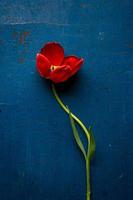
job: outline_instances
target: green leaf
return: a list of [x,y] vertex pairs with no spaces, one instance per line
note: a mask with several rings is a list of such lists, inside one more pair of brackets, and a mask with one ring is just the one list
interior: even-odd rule
[[96,145],[94,137],[92,131],[92,127],[89,127],[88,132],[90,136],[90,142],[88,146],[87,157],[90,159],[92,159],[93,156],[96,148]]
[[79,136],[77,129],[75,125],[75,123],[72,117],[72,115],[69,109],[67,108],[69,111],[70,122],[71,124],[74,136],[75,139],[77,144],[79,147],[85,158],[86,160],[86,152],[84,148],[83,144]]

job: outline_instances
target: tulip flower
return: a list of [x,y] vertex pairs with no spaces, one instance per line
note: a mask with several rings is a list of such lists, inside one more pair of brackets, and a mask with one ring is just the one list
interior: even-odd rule
[[[77,73],[83,63],[83,58],[79,58],[75,56],[69,56],[65,57],[64,54],[64,50],[62,46],[59,43],[55,42],[49,42],[41,49],[40,53],[37,54],[36,59],[36,63],[37,69],[41,77],[43,77],[52,81],[52,91],[54,95],[54,96],[61,107],[69,116],[73,134],[76,142],[80,150],[84,157],[86,165],[86,200],[90,200],[91,199],[90,176],[90,161],[95,151],[95,141],[92,133],[92,129],[91,128],[87,128],[80,119],[73,114],[69,109],[62,101],[57,93],[56,88],[54,83],[59,83],[63,82],[67,80],[75,74]],[[80,126],[87,139],[87,148],[84,147],[84,145],[81,140],[77,129],[75,123]]]
[[55,83],[58,83],[66,81],[68,79],[76,73],[80,68],[83,63],[83,58],[79,58],[75,56],[69,56],[65,57],[64,54],[64,50],[62,46],[59,43],[55,42],[50,42],[46,44],[45,45],[41,50],[40,53],[37,54],[36,59],[36,63],[37,69],[42,77],[44,77],[51,80]]

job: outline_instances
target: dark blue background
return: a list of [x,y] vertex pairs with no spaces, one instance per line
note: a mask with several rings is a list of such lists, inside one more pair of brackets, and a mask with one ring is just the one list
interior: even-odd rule
[[38,0],[8,0],[0,1],[0,116],[0,200],[85,200],[85,167],[83,158],[74,141],[68,117],[60,108],[52,95],[49,84],[40,78],[35,69],[35,55],[46,41],[55,41],[59,42],[64,46],[66,55],[71,54],[82,56],[85,60],[85,64],[69,88],[64,89],[60,94],[64,101],[72,110],[87,126],[92,125],[97,145],[96,153],[91,165],[92,200],[129,200],[133,198],[133,83],[133,4],[132,0]]

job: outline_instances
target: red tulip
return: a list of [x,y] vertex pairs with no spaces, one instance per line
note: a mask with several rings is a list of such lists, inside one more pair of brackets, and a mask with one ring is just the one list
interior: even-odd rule
[[36,59],[36,63],[37,69],[42,77],[44,77],[47,79],[49,79],[56,83],[64,82],[65,81],[76,73],[80,68],[83,63],[83,58],[79,58],[75,56],[70,56],[64,57],[64,50],[62,46],[59,43],[55,42],[50,42],[46,44],[45,45],[41,50],[40,53],[37,54]]

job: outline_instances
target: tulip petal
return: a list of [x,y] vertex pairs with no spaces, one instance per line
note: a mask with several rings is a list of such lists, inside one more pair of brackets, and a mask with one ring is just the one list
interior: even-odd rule
[[58,83],[66,81],[71,75],[71,70],[70,66],[66,65],[61,65],[63,66],[60,66],[50,73],[50,78],[53,82]]
[[50,71],[50,67],[51,65],[48,59],[43,55],[39,53],[38,53],[36,57],[36,65],[38,72],[39,70],[40,76],[47,78],[49,77]]
[[48,59],[51,63],[51,65],[61,65],[61,63],[64,58],[64,50],[63,48],[59,43],[55,42],[50,42],[46,44],[41,50],[41,55],[42,53],[45,57],[49,58]]
[[69,56],[65,57],[62,64],[65,65],[69,65],[70,66],[72,71],[72,75],[74,75],[80,68],[83,63],[84,59],[83,61],[83,58],[79,58],[75,56]]

